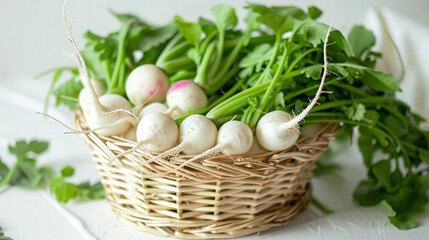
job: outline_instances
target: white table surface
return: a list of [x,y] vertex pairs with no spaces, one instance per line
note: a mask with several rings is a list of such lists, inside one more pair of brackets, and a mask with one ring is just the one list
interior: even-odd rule
[[[285,226],[249,236],[242,239],[399,239],[426,239],[429,232],[429,213],[417,217],[420,227],[407,231],[400,231],[393,227],[387,220],[388,210],[382,206],[363,208],[356,206],[352,199],[352,192],[359,181],[365,177],[366,170],[364,169],[360,154],[355,146],[332,159],[341,165],[341,170],[313,179],[314,195],[336,212],[330,215],[325,215],[312,206]],[[5,68],[0,69],[0,109],[1,113],[0,136],[0,157],[11,165],[13,159],[7,155],[6,148],[11,141],[24,138],[48,140],[51,144],[49,152],[39,158],[40,164],[52,165],[58,170],[67,164],[76,167],[75,175],[71,180],[78,182],[84,180],[96,181],[98,177],[97,171],[83,142],[78,135],[64,135],[65,127],[34,113],[43,109],[43,100],[50,79],[32,80],[35,72],[34,66],[19,72],[15,66],[16,59],[7,60],[3,56],[0,61]],[[51,197],[46,190],[26,190],[18,188],[5,188],[0,190],[0,224],[8,236],[14,239],[33,240],[45,239],[78,240],[84,238],[52,203],[47,197]],[[407,61],[408,74],[402,85],[405,93],[399,96],[408,102],[422,114],[429,115],[428,98],[425,92],[429,91],[429,68],[418,67],[429,53],[429,49],[421,41],[427,42],[429,38],[405,37],[411,35],[428,37],[427,30],[427,22],[417,24],[413,21],[427,21],[428,17],[421,14],[413,20],[393,17],[392,12],[388,11],[384,14],[390,22],[390,31]],[[133,230],[117,221],[105,200],[87,202],[71,202],[62,206],[80,219],[91,233],[99,239],[166,239],[158,236]],[[68,124],[73,125],[70,112],[63,108],[51,108],[50,113]],[[41,68],[40,64],[47,61],[45,56],[39,63],[34,55],[32,58],[37,68]],[[422,36],[417,32],[408,31],[405,26],[410,26],[423,31]],[[413,39],[418,49],[410,47],[409,39]],[[373,11],[366,19],[377,18]],[[402,5],[396,2],[392,5],[398,10]],[[392,26],[402,25],[402,30],[395,30]],[[345,7],[346,11],[350,11],[353,4]],[[410,12],[405,9],[406,15],[411,16]],[[377,30],[377,24],[373,24],[374,29]],[[25,59],[24,64],[31,65]],[[9,37],[0,38],[8,41]],[[330,1],[331,7],[335,1]],[[92,2],[89,7],[95,7]],[[6,53],[12,50],[6,48]],[[51,67],[44,65],[43,69]],[[357,18],[356,12],[353,16]]]

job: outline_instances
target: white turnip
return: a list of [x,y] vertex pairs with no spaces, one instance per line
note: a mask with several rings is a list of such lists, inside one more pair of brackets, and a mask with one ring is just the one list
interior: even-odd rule
[[198,85],[192,81],[187,80],[183,80],[176,83],[168,90],[167,95],[167,103],[169,107],[166,113],[174,118],[176,118],[184,115],[201,109],[207,106],[208,100],[206,95],[199,85]]
[[183,163],[178,167],[175,170],[179,169],[191,162],[214,153],[221,152],[227,155],[243,154],[248,152],[252,146],[253,142],[253,134],[251,130],[245,123],[238,121],[229,121],[222,125],[218,131],[217,140],[217,144],[213,148],[209,149],[202,153],[190,159]]
[[261,146],[267,150],[272,151],[280,151],[285,150],[295,144],[296,141],[300,136],[298,123],[305,118],[316,103],[321,93],[328,71],[328,64],[326,51],[329,34],[332,27],[330,24],[325,39],[323,52],[324,64],[324,70],[320,84],[315,96],[310,103],[299,115],[292,117],[290,114],[283,111],[275,111],[268,113],[259,120],[256,130],[256,136]]
[[196,114],[188,117],[184,119],[180,126],[179,131],[179,143],[177,146],[170,149],[160,154],[146,163],[153,162],[165,156],[178,154],[182,152],[189,155],[200,153],[206,150],[212,148],[216,144],[217,132],[217,128],[211,119],[201,115]]
[[144,107],[143,108],[138,114],[138,118],[141,119],[146,115],[153,112],[161,112],[163,113],[167,111],[168,109],[164,104],[157,102],[153,102],[155,103],[151,103]]
[[153,112],[146,115],[141,119],[138,125],[136,134],[137,136],[137,140],[142,149],[152,152],[162,152],[173,147],[177,142],[179,134],[178,127],[174,120],[166,114],[157,112]]
[[169,80],[166,74],[160,69],[154,65],[150,64],[146,64],[138,67],[132,70],[128,77],[126,82],[125,89],[127,95],[129,99],[134,105],[138,107],[146,103],[155,102],[161,102],[165,100],[165,95],[167,90],[169,86]]
[[135,151],[138,149],[151,152],[156,152],[158,153],[163,152],[175,146],[178,140],[179,132],[178,127],[174,120],[169,116],[163,113],[157,112],[153,112],[144,116],[140,121],[138,125],[136,130],[136,134],[137,144],[132,148],[124,152],[117,155],[114,159],[117,159],[127,154]]
[[138,118],[127,109],[120,108],[124,106],[123,101],[115,103],[119,98],[113,95],[107,96],[106,95],[99,99],[97,94],[89,78],[89,76],[85,62],[75,42],[70,30],[67,25],[65,14],[65,2],[63,8],[63,13],[64,17],[63,21],[68,37],[74,48],[78,57],[80,63],[82,83],[87,88],[89,93],[88,97],[81,97],[83,98],[78,100],[82,109],[89,127],[100,135],[108,136],[115,135],[121,135],[127,131],[132,126],[136,126],[138,123]]

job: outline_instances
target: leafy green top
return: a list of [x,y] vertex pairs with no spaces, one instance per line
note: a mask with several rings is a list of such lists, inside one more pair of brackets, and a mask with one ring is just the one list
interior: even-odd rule
[[35,157],[47,151],[49,143],[45,141],[32,140],[28,142],[24,140],[19,140],[13,145],[9,145],[9,152],[16,156],[16,161],[10,170],[0,159],[0,188],[6,185],[17,186],[32,189],[45,186],[49,183],[50,188],[52,193],[56,195],[59,202],[66,203],[71,199],[78,198],[78,200],[95,199],[100,199],[104,198],[104,190],[102,185],[98,182],[92,185],[87,181],[77,184],[70,183],[65,180],[68,177],[72,176],[74,173],[74,168],[67,166],[62,169],[60,177],[55,177],[56,172],[52,167],[46,166],[38,167]]

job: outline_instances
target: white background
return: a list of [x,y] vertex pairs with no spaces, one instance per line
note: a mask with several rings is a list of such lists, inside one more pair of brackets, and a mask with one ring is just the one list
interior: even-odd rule
[[[66,38],[62,23],[62,0],[0,0],[0,76],[13,76],[18,75],[33,76],[48,68],[70,64],[69,60],[61,54],[66,51],[71,51],[71,47]],[[241,0],[220,1],[216,0],[105,0],[69,0],[68,15],[73,27],[73,31],[77,42],[83,45],[82,33],[89,29],[97,33],[103,34],[116,29],[120,26],[115,18],[108,12],[109,7],[117,12],[130,12],[138,14],[148,21],[158,24],[166,23],[177,14],[188,20],[196,20],[199,15],[212,16],[209,9],[213,5],[220,3],[228,3],[237,8],[237,13],[242,16],[244,12],[242,8],[246,2]],[[339,17],[335,25],[337,28],[347,31],[352,24],[365,22],[364,16],[367,9],[376,6],[386,6],[428,26],[429,24],[429,2],[425,0],[327,0],[322,1],[294,0],[270,0],[264,1],[249,1],[277,5],[293,4],[304,7],[312,5],[316,5],[324,11],[322,18],[326,22],[331,22],[335,15],[338,8],[340,8]]]
[[[34,81],[33,77],[46,69],[74,64],[62,54],[73,50],[67,40],[62,23],[62,0],[18,1],[0,0],[0,113],[0,155],[7,161],[12,161],[5,153],[6,144],[15,138],[36,138],[49,140],[52,144],[49,153],[41,158],[41,163],[52,165],[58,169],[68,163],[76,167],[75,181],[87,179],[96,180],[98,176],[87,150],[78,136],[63,135],[64,128],[51,121],[38,116],[33,112],[42,110],[42,102],[49,83],[50,76]],[[358,208],[352,201],[352,192],[357,183],[365,174],[359,153],[354,147],[334,159],[343,166],[340,172],[314,179],[314,194],[337,212],[333,215],[325,216],[312,207],[287,226],[249,237],[246,239],[282,239],[286,238],[311,239],[425,239],[428,233],[429,214],[419,216],[418,220],[422,227],[409,231],[398,231],[387,222],[387,210],[380,206],[373,208]],[[427,62],[429,34],[418,34],[429,27],[429,2],[424,0],[392,1],[387,0],[333,1],[254,1],[269,4],[294,4],[304,7],[316,5],[324,11],[322,21],[331,22],[339,8],[339,17],[334,27],[347,32],[354,23],[372,23],[367,14],[369,9],[376,7],[386,9],[392,35],[406,59],[408,74],[401,86],[405,93],[400,96],[424,114],[429,114],[428,99],[424,89],[429,89],[429,75],[427,67],[416,68],[423,62]],[[108,12],[109,7],[118,12],[133,12],[154,23],[162,24],[172,19],[176,13],[188,20],[196,20],[199,15],[211,16],[209,8],[215,4],[227,2],[237,8],[237,13],[242,17],[244,12],[240,7],[245,5],[245,1],[229,1],[187,0],[183,1],[163,0],[150,1],[74,0],[69,2],[67,11],[69,20],[72,24],[74,35],[79,45],[85,45],[81,34],[88,29],[100,34],[104,34],[118,28],[119,24]],[[4,228],[7,235],[15,239],[82,239],[79,233],[68,221],[48,200],[42,190],[30,191],[19,189],[2,189],[0,193],[0,225]],[[83,221],[91,233],[102,239],[164,239],[153,235],[138,232],[127,228],[118,223],[103,199],[102,201],[83,203],[72,203],[64,206]],[[51,113],[71,125],[71,113],[61,108],[57,109],[51,108]]]

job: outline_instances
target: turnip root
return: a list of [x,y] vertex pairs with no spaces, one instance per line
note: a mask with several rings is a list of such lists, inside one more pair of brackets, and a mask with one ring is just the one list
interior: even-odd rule
[[64,1],[63,10],[63,14],[64,18],[63,21],[69,40],[72,44],[80,61],[81,75],[83,85],[87,88],[89,92],[88,98],[83,95],[79,102],[89,126],[93,130],[99,134],[104,136],[121,135],[127,131],[132,126],[136,126],[138,123],[138,118],[127,109],[123,109],[124,106],[128,108],[121,99],[117,104],[119,97],[118,95],[105,95],[99,99],[97,94],[89,78],[89,76],[85,62],[75,42],[70,30],[67,26],[65,14],[65,3]]
[[295,144],[296,141],[300,136],[298,123],[305,118],[316,103],[321,93],[328,71],[328,65],[326,49],[329,35],[332,25],[330,25],[327,32],[324,43],[323,55],[324,59],[324,70],[320,84],[315,96],[307,107],[297,116],[293,117],[288,113],[281,111],[275,111],[268,113],[259,120],[256,130],[256,136],[261,146],[267,150],[272,151],[280,151],[285,150]]
[[98,134],[105,136],[117,136],[121,135],[127,131],[131,127],[137,125],[138,121],[137,117],[130,115],[131,107],[127,100],[123,97],[119,95],[113,94],[109,94],[100,96],[99,101],[105,112],[102,117],[96,114],[100,114],[90,109],[92,108],[87,109],[86,105],[82,106],[83,111],[87,120],[88,126],[92,129]]
[[144,116],[140,121],[137,127],[136,132],[137,144],[132,148],[124,152],[117,155],[114,159],[117,159],[129,153],[136,151],[137,149],[141,149],[145,151],[161,153],[175,146],[178,140],[179,132],[178,127],[174,120],[169,116],[163,113],[156,112],[152,112]]
[[292,120],[293,118],[289,113],[282,111],[274,111],[269,113],[262,117],[258,123],[256,130],[256,134],[258,141],[263,148],[270,151],[278,151],[286,149],[293,145],[299,137],[300,133],[298,124],[290,126],[285,126],[284,124]]
[[169,107],[166,113],[174,118],[176,118],[184,115],[201,109],[207,106],[208,101],[206,95],[202,89],[197,84],[192,81],[187,80],[183,80],[176,83],[168,90],[167,95],[167,103]]
[[253,142],[253,134],[251,130],[245,123],[238,121],[229,121],[222,125],[219,130],[217,137],[217,145],[194,157],[190,159],[183,163],[178,167],[175,170],[179,169],[191,162],[214,153],[221,152],[227,155],[239,154],[243,154],[248,152],[252,146]]
[[125,89],[127,95],[130,101],[137,107],[142,105],[146,103],[155,102],[160,102],[165,100],[165,95],[167,90],[169,86],[169,80],[166,74],[160,69],[154,65],[150,64],[146,64],[138,67],[133,70],[129,75],[126,82]]
[[177,142],[179,134],[178,127],[174,120],[172,118],[165,114],[157,112],[153,112],[148,114],[142,118],[138,125],[137,130],[137,140],[142,149],[152,152],[163,152],[173,147]]
[[153,102],[155,103],[151,103],[144,107],[138,114],[138,118],[141,119],[146,115],[153,112],[161,112],[163,113],[167,111],[168,109],[164,104],[157,102]]
[[177,146],[170,149],[160,154],[146,163],[153,162],[165,156],[178,154],[182,152],[189,155],[200,153],[207,150],[211,148],[216,144],[217,132],[217,128],[211,119],[201,115],[196,114],[188,117],[181,123],[179,130],[179,142],[180,142]]

